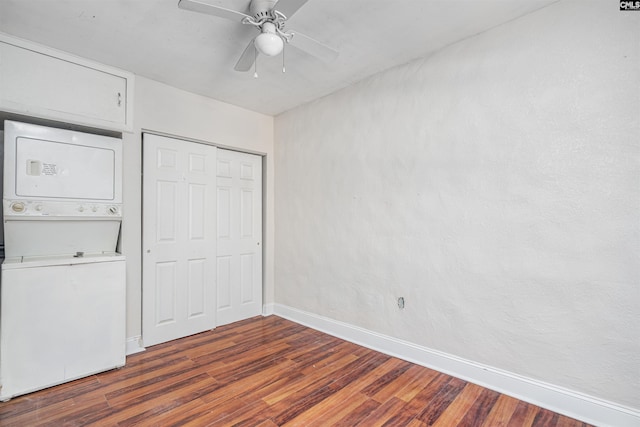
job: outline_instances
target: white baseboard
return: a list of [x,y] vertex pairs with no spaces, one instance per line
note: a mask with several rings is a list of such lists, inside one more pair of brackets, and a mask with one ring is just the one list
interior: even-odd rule
[[626,427],[640,427],[640,411],[596,398],[551,384],[521,376],[417,345],[342,322],[279,304],[272,304],[269,310],[265,309],[265,316],[268,311],[281,317],[380,352],[448,374],[550,410],[597,426]]
[[263,304],[263,316],[267,316],[272,315],[274,314],[275,304],[273,303]]
[[127,338],[126,343],[126,356],[130,355],[144,351],[145,351],[145,349],[141,344],[141,336],[137,335],[139,336],[135,336]]

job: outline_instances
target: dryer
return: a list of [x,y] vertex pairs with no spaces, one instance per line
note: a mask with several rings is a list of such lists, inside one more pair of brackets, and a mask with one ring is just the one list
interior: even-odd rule
[[9,121],[5,121],[3,203],[5,242],[5,253],[7,258],[84,253],[111,253],[115,251],[121,219],[122,201],[122,144],[120,139]]

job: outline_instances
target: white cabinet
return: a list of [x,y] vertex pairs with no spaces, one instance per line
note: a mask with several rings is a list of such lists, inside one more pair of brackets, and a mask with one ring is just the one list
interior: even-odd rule
[[132,131],[132,114],[133,74],[95,63],[41,46],[0,34],[0,111],[20,114],[112,130]]

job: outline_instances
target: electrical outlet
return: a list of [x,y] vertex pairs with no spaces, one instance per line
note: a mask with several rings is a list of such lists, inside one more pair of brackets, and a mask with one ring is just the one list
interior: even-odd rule
[[399,297],[397,300],[398,307],[401,309],[404,309],[405,305],[405,302],[404,297]]

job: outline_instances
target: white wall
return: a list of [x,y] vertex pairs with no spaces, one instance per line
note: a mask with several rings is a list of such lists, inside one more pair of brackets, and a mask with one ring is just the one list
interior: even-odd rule
[[[426,59],[387,71],[325,98],[278,116],[275,123],[276,185],[276,302],[477,362],[633,408],[640,408],[640,190],[640,13],[618,11],[617,1],[564,1],[451,46]],[[407,301],[403,311],[395,303],[399,295]]]
[[142,131],[157,132],[243,150],[266,155],[264,188],[265,234],[263,245],[265,252],[264,275],[264,299],[272,303],[274,291],[273,245],[274,228],[273,211],[274,207],[273,118],[214,100],[187,92],[137,76],[135,87],[134,133],[123,135],[124,156],[122,251],[127,256],[127,337],[131,339],[141,335],[141,252],[141,223],[142,219],[141,200]]

